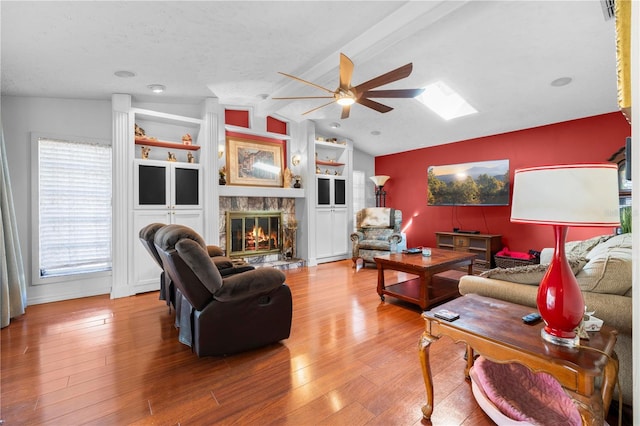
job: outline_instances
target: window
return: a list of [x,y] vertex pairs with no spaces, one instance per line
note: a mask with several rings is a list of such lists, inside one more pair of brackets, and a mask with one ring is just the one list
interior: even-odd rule
[[38,230],[34,238],[34,283],[61,281],[83,274],[111,271],[111,186],[111,146],[103,142],[57,139],[33,135],[37,156],[34,166],[34,229]]

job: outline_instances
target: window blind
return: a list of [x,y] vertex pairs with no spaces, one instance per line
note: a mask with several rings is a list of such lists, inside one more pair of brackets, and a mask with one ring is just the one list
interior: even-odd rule
[[68,275],[111,270],[111,185],[111,147],[107,145],[38,138],[39,192],[39,268],[41,277]]

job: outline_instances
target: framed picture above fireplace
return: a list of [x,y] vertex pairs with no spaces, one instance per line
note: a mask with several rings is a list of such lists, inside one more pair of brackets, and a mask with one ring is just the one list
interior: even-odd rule
[[227,167],[227,180],[229,185],[283,187],[283,178],[285,151],[285,141],[263,138],[254,138],[247,136],[239,136],[228,132],[226,136]]

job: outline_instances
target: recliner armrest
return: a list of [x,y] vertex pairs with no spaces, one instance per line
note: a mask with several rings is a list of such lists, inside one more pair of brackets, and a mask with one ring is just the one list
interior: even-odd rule
[[218,246],[214,245],[207,245],[207,250],[209,257],[213,257],[224,256],[225,254],[223,250]]
[[361,232],[357,231],[353,233],[350,236],[351,241],[355,242],[363,240],[364,236],[365,235]]
[[282,271],[274,268],[266,267],[232,275],[224,278],[222,287],[214,294],[214,299],[222,302],[226,302],[245,299],[257,295],[269,293],[282,285],[285,281],[286,277]]

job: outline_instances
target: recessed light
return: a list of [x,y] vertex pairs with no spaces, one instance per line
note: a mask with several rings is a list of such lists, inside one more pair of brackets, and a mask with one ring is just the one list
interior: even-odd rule
[[556,79],[551,82],[551,85],[555,87],[561,87],[569,84],[572,82],[572,78],[570,77],[562,77]]
[[114,71],[114,75],[121,78],[130,78],[135,76],[137,75],[133,72],[125,70],[120,70],[115,72]]
[[259,94],[256,96],[260,99],[266,100],[269,96],[268,94]]
[[341,126],[340,124],[336,122],[331,122],[333,123],[330,123],[329,127],[335,129],[340,128]]
[[158,84],[152,84],[147,86],[149,89],[155,93],[162,93],[164,92],[166,88],[164,85]]
[[381,134],[381,132],[379,132],[381,131],[376,130],[369,132],[372,134],[370,135],[377,136]]

